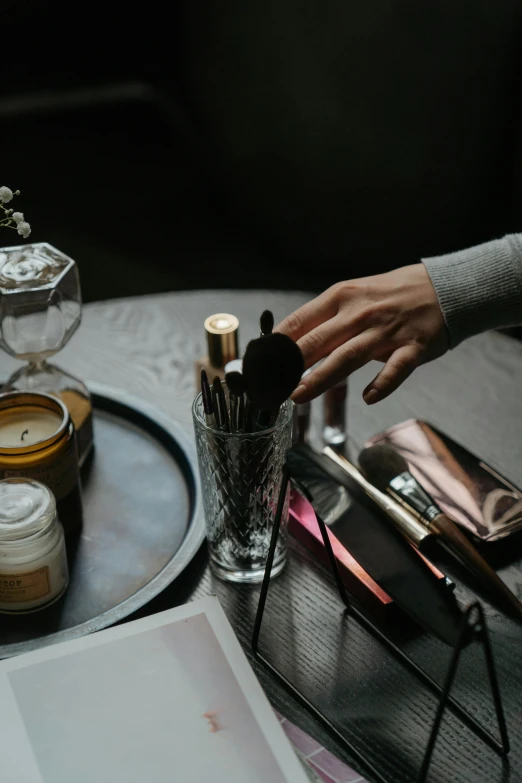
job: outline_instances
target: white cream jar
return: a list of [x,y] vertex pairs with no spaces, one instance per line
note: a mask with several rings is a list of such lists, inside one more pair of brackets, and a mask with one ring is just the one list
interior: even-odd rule
[[0,613],[24,613],[43,608],[58,599],[64,592],[68,584],[69,577],[63,529],[57,517],[55,497],[45,485],[33,480],[21,478],[8,478],[0,481]]

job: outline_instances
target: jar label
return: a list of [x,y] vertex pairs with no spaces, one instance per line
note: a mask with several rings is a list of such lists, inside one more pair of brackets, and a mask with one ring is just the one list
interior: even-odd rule
[[25,468],[7,469],[3,470],[3,478],[22,477],[37,480],[49,487],[58,501],[65,497],[74,489],[78,482],[78,464],[74,440],[71,440],[66,449],[55,462],[45,462],[41,464],[29,466]]
[[33,601],[43,597],[50,593],[49,566],[44,566],[34,571],[21,574],[4,574],[0,573],[0,603],[19,603]]

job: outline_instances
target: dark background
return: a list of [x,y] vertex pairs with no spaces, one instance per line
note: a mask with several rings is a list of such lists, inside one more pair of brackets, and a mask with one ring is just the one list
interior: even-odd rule
[[[179,3],[135,5],[3,0],[0,4],[1,61],[0,118],[2,149],[0,183],[23,192],[15,205],[33,225],[32,240],[48,240],[80,262],[85,300],[203,287],[269,287],[317,290],[341,279],[378,272],[484,241],[522,228],[521,3],[517,0],[430,0],[422,5],[411,0],[356,2],[349,0],[188,0]],[[15,244],[14,231],[1,244]]]

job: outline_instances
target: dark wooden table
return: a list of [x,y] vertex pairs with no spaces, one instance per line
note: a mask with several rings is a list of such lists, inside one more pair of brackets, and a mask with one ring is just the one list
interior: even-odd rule
[[[261,641],[262,650],[285,671],[304,692],[344,726],[354,742],[384,771],[391,783],[414,781],[435,709],[434,698],[353,619],[343,619],[342,607],[330,577],[299,545],[292,543],[288,568],[271,586]],[[86,307],[81,329],[56,361],[81,378],[121,387],[157,405],[191,431],[190,405],[194,395],[193,359],[204,351],[203,320],[211,312],[228,311],[240,317],[242,346],[257,333],[257,318],[269,306],[278,320],[306,300],[306,295],[297,293],[204,291],[95,303]],[[522,486],[522,344],[497,333],[473,339],[437,362],[419,369],[392,398],[370,409],[361,401],[361,392],[377,368],[369,365],[350,379],[349,430],[355,447],[379,430],[410,417],[427,419],[489,462],[517,485]],[[522,629],[487,607],[495,655],[512,745],[509,767],[450,714],[445,717],[431,767],[429,781],[464,783],[520,781],[522,777]],[[216,593],[247,653],[259,589],[225,584],[211,576],[204,547],[183,576],[142,611],[140,615],[176,605],[210,593]],[[473,647],[465,650],[457,678],[456,697],[494,730],[493,712],[481,652]],[[350,761],[317,723],[275,683],[262,667],[252,663],[274,706],[340,756]],[[413,658],[441,682],[449,656],[449,648],[424,634],[404,634],[397,628],[396,637]],[[521,537],[513,538],[499,572],[522,598],[522,544]],[[7,377],[15,364],[0,354],[0,377]],[[456,595],[465,603],[473,595],[460,583]]]

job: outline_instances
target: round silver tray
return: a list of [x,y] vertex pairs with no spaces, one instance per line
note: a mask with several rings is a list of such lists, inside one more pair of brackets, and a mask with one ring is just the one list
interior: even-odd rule
[[94,632],[120,621],[142,607],[163,590],[187,567],[204,540],[204,519],[197,481],[197,461],[194,443],[181,427],[156,408],[122,391],[89,383],[94,406],[95,450],[82,475],[84,524],[81,537],[69,550],[71,579],[67,592],[56,604],[39,612],[23,615],[0,615],[0,657],[7,657]]

